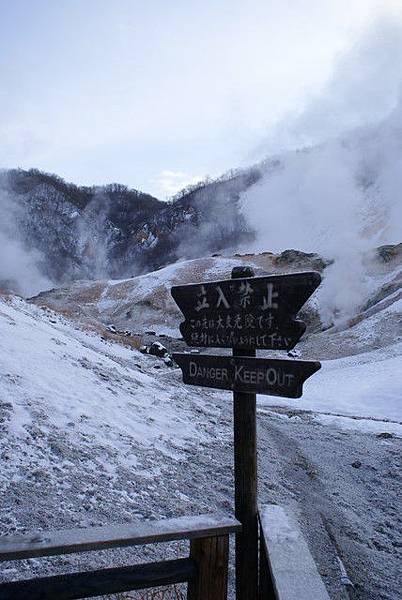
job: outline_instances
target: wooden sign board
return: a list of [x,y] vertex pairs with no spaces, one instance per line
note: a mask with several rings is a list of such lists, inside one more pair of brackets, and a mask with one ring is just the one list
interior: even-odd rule
[[179,327],[184,339],[188,345],[202,347],[217,347],[245,349],[265,349],[290,350],[296,345],[306,328],[304,323],[295,319],[298,312],[321,282],[321,276],[315,272],[305,272],[286,275],[277,275],[262,277],[252,277],[174,286],[171,291],[173,297],[185,317],[185,321]]
[[198,386],[215,388],[233,391],[295,398],[301,397],[303,384],[307,379],[322,367],[318,361],[286,360],[260,358],[205,355],[196,355],[184,353],[176,353],[172,356],[182,370],[184,383]]

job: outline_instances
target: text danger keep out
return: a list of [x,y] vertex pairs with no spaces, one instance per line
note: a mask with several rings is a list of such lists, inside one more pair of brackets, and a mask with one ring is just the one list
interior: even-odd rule
[[271,386],[291,387],[292,383],[294,379],[294,375],[278,368],[270,367],[263,369],[251,369],[243,365],[235,365],[230,370],[224,367],[217,367],[201,366],[190,360],[189,367],[189,376],[193,378],[199,379],[224,382],[228,381],[236,383],[261,385],[265,383]]

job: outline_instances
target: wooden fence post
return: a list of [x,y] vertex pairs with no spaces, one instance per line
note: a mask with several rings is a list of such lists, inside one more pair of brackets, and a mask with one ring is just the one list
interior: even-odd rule
[[189,582],[187,600],[227,600],[228,565],[229,549],[229,539],[228,535],[206,538],[202,538],[191,540],[190,551],[190,558],[195,561],[197,568],[197,575],[195,580]]
[[[234,392],[233,396],[234,404],[234,464],[235,486],[235,515],[242,525],[242,531],[236,534],[236,600],[256,600],[258,587],[258,533],[257,510],[257,453],[256,430],[256,394]],[[253,277],[255,273],[251,267],[245,266],[243,267],[235,267],[232,271],[232,278]],[[242,350],[233,348],[233,356],[243,356],[256,357],[256,350]]]

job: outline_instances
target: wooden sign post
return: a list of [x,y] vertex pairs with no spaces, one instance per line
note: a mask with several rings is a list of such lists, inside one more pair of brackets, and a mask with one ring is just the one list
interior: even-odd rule
[[171,291],[173,297],[185,317],[185,321],[180,326],[180,330],[187,344],[194,347],[210,347],[233,348],[247,350],[247,356],[252,356],[249,351],[259,349],[291,350],[297,343],[307,328],[304,323],[296,318],[298,312],[321,282],[319,273],[312,272],[260,277],[244,276],[243,273],[252,273],[251,269],[240,271],[237,267],[234,271],[236,279],[177,286],[173,287]]
[[[242,531],[236,535],[235,546],[236,598],[240,600],[250,600],[258,597],[258,543],[257,490],[257,447],[256,424],[256,394],[247,392],[233,392],[234,455],[235,516],[242,524]],[[233,347],[232,353],[234,358],[246,356],[256,357],[256,349],[246,350],[241,347]],[[249,266],[243,269],[232,270],[232,279],[254,276],[254,272]]]
[[174,353],[173,358],[182,370],[184,383],[192,385],[222,389],[240,393],[251,393],[292,398],[300,398],[302,394],[302,386],[306,379],[319,370],[321,364],[316,361],[289,360],[262,358],[256,358],[239,354],[234,356],[194,355],[186,353]]
[[321,282],[321,276],[314,272],[255,277],[251,267],[236,267],[232,272],[232,279],[228,280],[172,287],[172,295],[185,317],[179,328],[184,339],[191,346],[232,348],[232,356],[194,355],[179,352],[172,356],[182,370],[184,383],[233,391],[235,503],[235,516],[242,524],[242,531],[236,534],[236,600],[255,600],[258,596],[258,553],[256,400],[256,393],[295,398],[301,397],[303,382],[320,368],[320,362],[256,358],[256,349],[290,350],[296,345],[306,328],[305,324],[296,318],[297,313]]

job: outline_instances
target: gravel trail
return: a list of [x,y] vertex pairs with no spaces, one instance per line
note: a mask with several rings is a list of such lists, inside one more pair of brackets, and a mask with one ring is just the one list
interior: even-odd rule
[[[402,439],[342,430],[315,422],[312,414],[264,408],[258,412],[259,480],[260,503],[271,502],[286,505],[294,511],[332,598],[370,600],[402,598],[402,578],[401,453]],[[184,447],[171,440],[169,453],[136,444],[133,449],[137,459],[136,469],[129,469],[119,462],[119,456],[102,456],[103,449],[95,447],[89,454],[69,445],[69,439],[47,429],[37,430],[37,448],[33,443],[32,456],[48,448],[45,459],[52,477],[48,477],[45,471],[32,469],[29,456],[22,477],[10,483],[1,501],[0,518],[2,534],[35,530],[77,526],[83,527],[125,521],[171,517],[213,511],[231,512],[233,503],[232,420],[230,395],[206,390],[189,396],[178,386],[177,401],[183,407],[189,403],[200,437]],[[3,564],[2,579],[22,578],[49,572],[62,572],[128,563],[134,560],[149,560],[162,556],[174,556],[187,550],[186,543],[120,551],[95,553]],[[338,556],[342,561],[355,588],[348,590],[342,585]],[[178,378],[176,373],[164,372],[169,381]]]
[[[348,598],[365,600],[402,598],[402,529],[401,506],[402,472],[401,457],[402,439],[357,432],[337,430],[314,422],[310,415],[292,417],[282,413],[279,418],[271,415],[259,415],[260,482],[260,501],[271,501],[288,505],[295,511],[323,577],[333,598]],[[340,572],[336,556],[341,559],[354,588],[344,588],[340,583]]]

